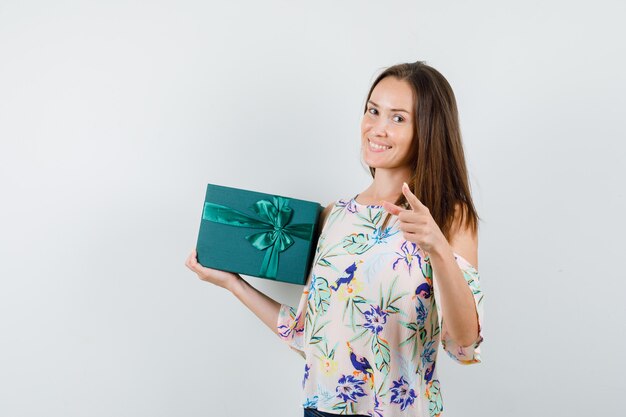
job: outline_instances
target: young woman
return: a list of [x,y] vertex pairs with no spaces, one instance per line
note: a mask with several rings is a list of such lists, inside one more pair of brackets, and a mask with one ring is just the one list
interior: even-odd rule
[[303,405],[305,416],[441,416],[443,409],[441,387],[436,368],[438,347],[440,343],[449,356],[460,364],[479,363],[483,321],[482,294],[479,283],[477,251],[478,217],[472,201],[460,132],[456,101],[450,85],[438,71],[421,61],[390,66],[376,78],[368,93],[361,125],[362,158],[373,177],[371,185],[361,193],[334,201],[324,209],[320,222],[321,228],[312,268],[297,307],[279,303],[249,285],[240,275],[203,267],[197,263],[195,249],[185,263],[202,279],[228,289],[295,351],[304,358]]

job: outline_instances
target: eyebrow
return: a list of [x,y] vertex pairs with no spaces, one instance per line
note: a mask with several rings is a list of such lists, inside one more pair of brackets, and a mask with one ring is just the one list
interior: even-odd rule
[[[408,114],[411,114],[408,111],[403,109],[398,108],[396,109],[390,109],[390,111],[397,111],[404,112]],[[368,103],[370,103],[378,107],[380,107],[380,106],[371,100],[368,100]]]

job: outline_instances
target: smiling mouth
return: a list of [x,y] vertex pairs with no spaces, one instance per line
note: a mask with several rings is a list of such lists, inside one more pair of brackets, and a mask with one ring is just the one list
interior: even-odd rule
[[378,145],[373,142],[369,139],[368,138],[369,147],[375,150],[387,150],[391,148],[391,146],[388,146]]

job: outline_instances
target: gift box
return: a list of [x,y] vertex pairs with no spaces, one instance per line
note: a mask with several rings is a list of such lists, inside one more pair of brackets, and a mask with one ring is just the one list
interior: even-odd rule
[[318,237],[318,223],[323,207],[317,202],[291,198],[283,196],[229,187],[208,183],[206,191],[197,243],[197,258],[199,263],[206,267],[294,284],[305,284],[309,273]]

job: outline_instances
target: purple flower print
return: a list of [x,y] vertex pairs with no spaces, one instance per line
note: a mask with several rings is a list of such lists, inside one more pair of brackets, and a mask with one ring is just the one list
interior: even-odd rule
[[383,324],[386,323],[386,320],[388,313],[384,311],[378,306],[370,305],[370,311],[365,311],[364,314],[366,321],[363,327],[370,329],[374,334],[378,334],[383,328]]
[[397,381],[393,381],[393,387],[390,388],[391,392],[392,392],[391,403],[397,403],[401,405],[401,410],[403,410],[409,405],[413,404],[415,399],[417,396],[412,388],[409,388],[408,382],[407,382],[402,375]]
[[344,402],[357,402],[357,397],[366,396],[361,386],[366,382],[356,378],[352,375],[342,375],[342,377],[338,380],[338,384],[336,388],[337,396],[341,398]]
[[401,252],[396,252],[399,256],[396,260],[392,265],[392,268],[395,270],[398,262],[403,261],[407,266],[410,273],[415,260],[417,260],[421,270],[421,257],[416,243],[405,240],[401,246]]
[[381,404],[375,391],[374,393],[374,410],[373,410],[375,414],[370,413],[368,414],[372,417],[384,417],[382,408],[379,408]]
[[427,282],[423,282],[416,288],[415,292],[415,296],[426,299],[430,298],[432,292],[432,288],[430,284]]
[[309,375],[309,370],[312,368],[307,364],[305,362],[305,369],[303,381],[302,383],[302,387],[304,388],[306,380],[308,379]]
[[347,201],[341,201],[340,206],[342,206],[352,213],[356,213],[358,212],[358,208],[354,199],[351,199]]
[[434,361],[431,366],[426,369],[424,376],[424,378],[426,382],[430,382],[433,376],[436,364]]

